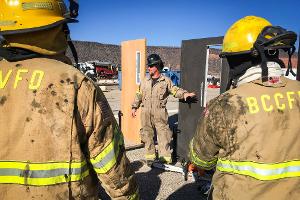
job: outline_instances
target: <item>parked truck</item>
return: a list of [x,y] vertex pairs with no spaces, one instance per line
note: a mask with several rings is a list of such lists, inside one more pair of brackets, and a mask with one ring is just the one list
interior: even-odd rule
[[113,79],[117,78],[118,74],[118,72],[114,66],[111,64],[113,63],[107,62],[91,61],[90,63],[94,65],[96,73],[97,79]]
[[90,61],[82,63],[79,63],[79,70],[84,74],[91,78],[92,80],[97,81],[101,80],[102,79],[116,79],[118,76],[118,72],[115,66],[111,65],[113,64],[109,62],[102,62],[95,60],[97,61]]

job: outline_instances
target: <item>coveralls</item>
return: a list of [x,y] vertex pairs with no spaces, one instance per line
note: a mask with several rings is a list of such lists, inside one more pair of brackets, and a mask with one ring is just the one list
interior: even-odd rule
[[178,87],[173,85],[172,81],[167,77],[161,74],[156,83],[152,87],[152,81],[151,77],[146,78],[140,85],[135,97],[134,103],[132,104],[132,108],[138,109],[137,108],[141,107],[141,121],[142,127],[140,131],[141,139],[145,144],[146,155],[145,156],[147,160],[151,160],[155,159],[155,152],[154,133],[155,128],[157,132],[158,142],[158,152],[160,159],[164,161],[171,162],[171,154],[172,152],[171,147],[172,133],[169,127],[168,122],[168,114],[166,109],[166,105],[168,97],[171,93],[174,97],[182,99],[186,91]]
[[260,79],[243,84],[235,89],[230,90],[210,101],[205,112],[199,122],[195,135],[190,144],[190,157],[193,163],[202,168],[209,169],[216,167],[216,172],[213,177],[213,190],[212,195],[213,199],[230,200],[240,199],[247,200],[259,199],[263,200],[267,199],[278,200],[286,199],[295,200],[300,198],[300,127],[299,123],[300,115],[300,82],[290,80],[281,76],[278,80],[272,80],[263,83]]
[[57,60],[46,58],[34,58],[15,62],[9,62],[3,59],[0,62],[0,144],[1,148],[0,155],[0,199],[98,199],[100,182],[112,199],[138,199],[138,188],[133,176],[134,174],[129,165],[129,161],[125,154],[124,144],[122,135],[106,99],[101,90],[75,68]]

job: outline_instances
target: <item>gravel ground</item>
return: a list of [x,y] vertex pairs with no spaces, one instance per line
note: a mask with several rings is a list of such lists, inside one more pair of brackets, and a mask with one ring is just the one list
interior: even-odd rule
[[[140,190],[141,200],[162,200],[166,199],[171,200],[186,200],[184,199],[193,200],[204,200],[205,198],[198,190],[198,184],[190,180],[185,181],[183,175],[179,173],[165,171],[161,169],[154,168],[150,168],[146,165],[143,162],[144,149],[138,149],[134,150],[127,151],[127,155],[131,162],[131,167],[135,170],[136,176],[135,174]],[[104,93],[110,105],[116,118],[118,112],[120,109],[121,91],[114,87],[109,87]],[[171,117],[171,115],[176,115],[178,111],[178,100],[170,96],[168,101],[167,108]],[[180,163],[175,164],[180,166]]]
[[136,173],[136,177],[140,190],[141,200],[166,200],[164,199],[172,200],[204,200],[205,198],[198,190],[198,184],[190,180],[185,181],[183,175],[179,173],[174,172],[170,172],[155,168],[150,168],[146,165],[142,161],[144,153],[144,149],[139,149],[135,150],[129,151],[128,150],[127,155],[131,162],[131,166],[132,166]]

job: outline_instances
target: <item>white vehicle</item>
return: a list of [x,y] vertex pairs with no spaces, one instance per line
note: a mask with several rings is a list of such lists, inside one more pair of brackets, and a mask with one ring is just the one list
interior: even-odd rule
[[95,69],[94,65],[87,62],[83,62],[85,63],[78,63],[79,65],[79,70],[84,74],[89,77],[93,80],[96,81],[96,76]]

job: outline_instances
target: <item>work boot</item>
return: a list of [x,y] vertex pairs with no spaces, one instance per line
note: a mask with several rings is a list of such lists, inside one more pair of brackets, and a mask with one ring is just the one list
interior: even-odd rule
[[155,153],[153,154],[145,154],[145,159],[148,160],[155,160],[156,158],[156,154]]
[[145,157],[144,163],[149,167],[151,167],[156,158],[156,154],[146,154]]
[[153,160],[150,160],[144,159],[142,161],[143,165],[145,165],[150,168],[151,168],[153,163],[157,161]]
[[168,156],[160,156],[159,159],[160,162],[164,164],[172,164],[172,158]]
[[154,162],[154,160],[146,160],[146,164],[148,167],[152,167],[152,165]]

